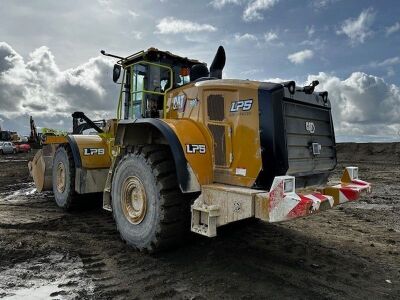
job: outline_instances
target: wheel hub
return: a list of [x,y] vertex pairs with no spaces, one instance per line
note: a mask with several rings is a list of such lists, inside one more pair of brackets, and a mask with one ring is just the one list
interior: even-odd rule
[[125,217],[133,224],[138,224],[142,222],[146,214],[147,208],[147,199],[144,187],[142,183],[138,177],[134,176],[129,176],[124,182],[122,188],[122,195],[121,199],[122,203],[122,207]]
[[65,165],[61,162],[59,162],[57,166],[57,172],[56,170],[57,175],[57,179],[56,186],[57,190],[59,193],[63,193],[65,189],[66,180],[66,176]]

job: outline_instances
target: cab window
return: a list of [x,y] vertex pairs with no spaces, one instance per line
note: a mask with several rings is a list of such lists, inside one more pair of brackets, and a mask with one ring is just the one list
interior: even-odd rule
[[172,87],[171,76],[171,69],[165,66],[160,65],[147,62],[141,62],[131,66],[131,103],[129,113],[129,117],[134,119],[144,117],[149,117],[154,118],[161,117],[163,113],[164,99],[165,92]]

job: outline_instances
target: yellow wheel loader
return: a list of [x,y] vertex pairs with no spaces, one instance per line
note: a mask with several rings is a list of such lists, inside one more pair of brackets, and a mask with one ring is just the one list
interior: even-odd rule
[[304,87],[297,87],[294,81],[273,83],[244,80],[221,79],[226,58],[224,48],[220,46],[210,68],[204,63],[153,48],[124,57],[101,52],[118,60],[113,69],[113,81],[121,86],[116,119],[109,122],[106,130],[99,130],[97,135],[70,134],[61,141],[48,139],[41,155],[30,165],[36,184],[44,182],[40,189],[52,188],[58,206],[68,209],[80,200],[77,196],[98,192],[103,192],[103,208],[112,212],[122,239],[139,250],[155,251],[179,244],[188,230],[209,237],[216,236],[218,227],[247,218],[257,218],[267,222],[278,222],[311,215],[345,202],[357,200],[363,191],[370,191],[372,185],[359,179],[357,167],[347,167],[340,182],[327,186],[329,173],[336,167],[336,148],[330,103],[327,92],[315,92],[317,80]]

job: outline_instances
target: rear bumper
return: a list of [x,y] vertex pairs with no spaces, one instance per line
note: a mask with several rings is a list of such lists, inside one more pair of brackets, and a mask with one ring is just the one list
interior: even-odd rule
[[196,233],[210,237],[216,236],[217,232],[217,227],[240,220],[253,217],[260,219],[267,222],[278,222],[290,220],[301,217],[305,217],[330,208],[343,203],[358,200],[362,194],[371,192],[371,184],[358,178],[358,167],[346,167],[339,184],[312,189],[305,191],[294,190],[296,177],[290,176],[281,176],[275,177],[272,185],[270,191],[263,191],[246,188],[217,184],[207,185],[202,187],[202,193],[191,207],[192,215],[191,230]]
[[290,176],[283,176],[275,177],[272,187],[266,197],[258,196],[255,200],[255,211],[256,217],[269,222],[277,222],[289,220],[300,217],[304,217],[333,207],[344,203],[358,200],[362,194],[371,192],[371,184],[365,181],[358,179],[358,167],[347,167],[344,171],[341,182],[335,185],[318,188],[312,191],[304,192],[292,190],[290,187],[295,185],[295,178]]

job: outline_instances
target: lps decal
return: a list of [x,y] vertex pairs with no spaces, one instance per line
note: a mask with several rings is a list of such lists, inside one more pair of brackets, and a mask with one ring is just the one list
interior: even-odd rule
[[186,152],[189,154],[194,154],[198,153],[201,154],[205,154],[206,152],[206,145],[202,144],[186,144]]
[[172,108],[173,110],[184,111],[186,100],[186,99],[185,95],[178,95],[173,98],[172,104]]
[[249,111],[251,110],[253,102],[253,99],[249,99],[245,100],[240,100],[232,102],[230,110],[230,112],[234,112],[245,111],[243,112]]
[[99,155],[104,155],[105,153],[105,149],[103,148],[84,148],[84,153],[82,153],[86,156]]

